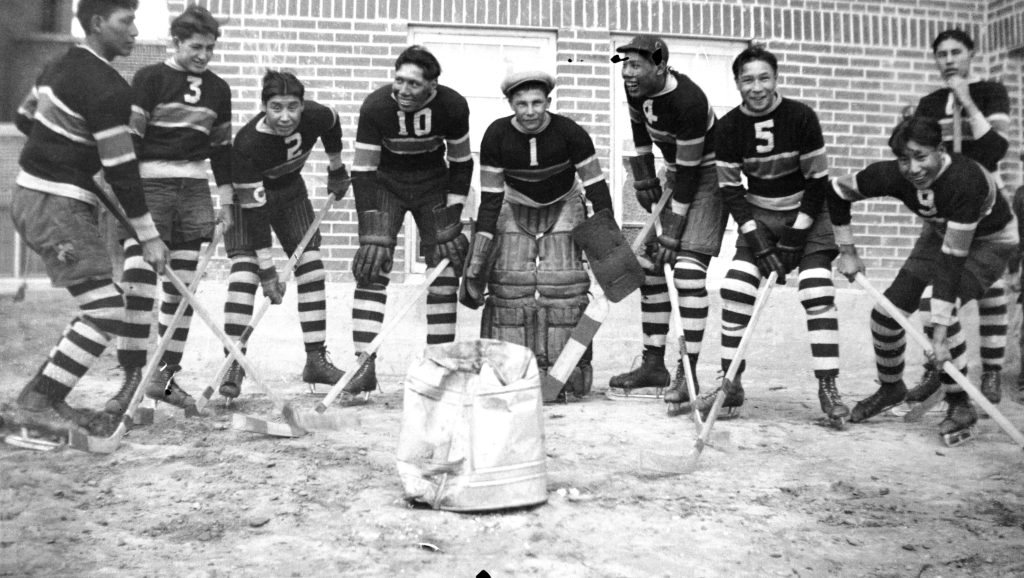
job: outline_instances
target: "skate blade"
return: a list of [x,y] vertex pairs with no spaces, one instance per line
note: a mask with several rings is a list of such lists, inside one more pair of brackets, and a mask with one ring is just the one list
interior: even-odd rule
[[278,437],[300,437],[308,433],[300,427],[296,428],[286,423],[274,422],[240,414],[233,414],[231,427],[236,430]]
[[945,401],[933,402],[911,402],[911,409],[903,418],[904,422],[911,423],[919,422],[927,413],[944,413],[947,409],[947,405]]
[[648,402],[662,400],[665,388],[640,388],[634,389],[610,388],[604,392],[605,397],[610,400],[619,402],[623,401],[632,402]]
[[977,427],[973,426],[955,432],[944,434],[942,436],[943,442],[948,447],[953,447],[958,446],[968,441],[977,435]]
[[2,441],[11,446],[35,451],[46,452],[53,451],[62,448],[66,445],[63,441],[48,440],[32,436],[29,432],[27,428],[21,428],[20,434],[10,434],[4,437]]

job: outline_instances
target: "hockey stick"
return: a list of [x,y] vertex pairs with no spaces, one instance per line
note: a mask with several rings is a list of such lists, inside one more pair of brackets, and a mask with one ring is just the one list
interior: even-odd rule
[[[69,444],[72,448],[92,453],[109,454],[116,450],[123,436],[132,426],[146,386],[157,372],[163,355],[166,351],[181,320],[188,306],[188,301],[182,300],[178,305],[165,333],[159,340],[155,350],[150,356],[141,378],[140,383],[133,394],[114,432],[105,438],[86,435],[82,433],[73,431],[69,437]],[[223,235],[223,224],[218,224],[215,228],[213,238],[199,261],[190,289],[196,290],[211,259]]]
[[589,303],[579,321],[572,331],[569,338],[555,362],[542,377],[542,393],[544,400],[554,400],[565,387],[566,383],[606,318],[609,310],[609,303],[603,293],[598,293]]
[[[324,204],[294,250],[291,256],[284,266],[282,283],[288,283],[294,275],[294,270],[300,257],[313,237],[319,229],[320,225],[332,207],[334,200],[333,195],[328,194]],[[200,411],[208,404],[221,381],[227,373],[232,363],[231,356],[225,358],[215,375],[213,379],[197,400],[196,406]],[[263,301],[236,342],[240,349],[245,348],[256,327],[271,306],[271,301],[268,296]]]
[[953,153],[962,153],[962,140],[963,136],[962,121],[962,105],[954,99],[954,103],[952,116],[953,144]]
[[316,412],[322,414],[327,408],[340,394],[361,368],[379,348],[383,342],[384,338],[397,328],[409,311],[415,307],[421,296],[449,265],[449,260],[445,257],[427,275],[419,287],[408,299],[390,321],[356,358],[343,366],[344,375],[330,390],[324,398],[315,407]]
[[[759,289],[750,319],[719,389],[712,407],[694,444],[693,449],[682,467],[678,467],[679,456],[663,456],[655,454],[642,454],[642,468],[652,470],[662,474],[676,475],[689,473],[695,470],[702,451],[708,444],[711,432],[729,390],[743,360],[754,330],[779,275],[773,270]],[[691,411],[698,412],[695,406]]]
[[28,266],[26,261],[23,257],[24,249],[24,243],[20,234],[15,232],[15,247],[13,269],[15,274],[20,275],[20,283],[13,296],[13,302],[22,302],[25,298],[27,287]]
[[632,252],[637,256],[638,261],[643,269],[648,270],[654,269],[654,264],[644,255],[640,253],[640,249],[644,244],[647,238],[650,234],[660,223],[658,219],[662,211],[669,201],[672,195],[671,190],[666,188],[658,202],[653,209],[650,216],[631,245]]
[[[674,282],[674,273],[671,265],[666,263],[663,267],[672,311],[672,318],[676,328],[679,353],[684,372],[688,395],[691,403],[696,401],[696,383],[692,368],[689,361],[682,318],[680,312],[678,295]],[[702,419],[699,411],[691,411],[695,426],[699,434],[703,426]],[[668,410],[669,416],[678,415],[673,413],[673,406],[679,406],[683,404],[671,404]],[[674,407],[677,412],[679,407]]]
[[[1024,436],[964,375],[951,361],[945,361],[941,368],[960,385],[963,389],[1000,427],[1010,438],[1024,449]],[[855,279],[858,284],[869,293],[874,300],[889,313],[912,339],[918,343],[930,358],[933,354],[933,349],[930,340],[911,323],[899,308],[873,286],[863,274],[858,272]]]

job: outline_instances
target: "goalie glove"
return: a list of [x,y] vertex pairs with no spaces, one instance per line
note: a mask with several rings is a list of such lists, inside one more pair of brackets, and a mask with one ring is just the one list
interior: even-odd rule
[[786,271],[778,255],[778,251],[774,243],[770,241],[767,230],[756,220],[752,220],[753,228],[743,232],[744,237],[754,254],[757,266],[762,276],[767,277],[773,271],[778,272],[778,284],[784,284]]
[[435,245],[428,260],[428,266],[435,267],[443,259],[447,258],[456,275],[461,276],[466,255],[469,248],[469,241],[462,233],[463,226],[461,220],[462,204],[455,204],[444,207],[435,207],[433,211],[435,230]]
[[264,296],[270,299],[271,303],[275,305],[282,303],[286,289],[286,285],[279,280],[277,270],[273,267],[259,269],[259,276],[262,289]]
[[486,285],[495,256],[495,244],[491,235],[477,231],[473,238],[470,249],[468,262],[465,267],[458,294],[459,302],[472,309],[478,309],[484,302]]
[[638,202],[647,212],[651,212],[653,206],[661,199],[663,191],[655,169],[653,154],[645,154],[629,158],[629,163],[633,173],[635,194]]
[[328,171],[327,186],[327,192],[333,196],[335,201],[340,201],[345,197],[349,189],[351,182],[349,175],[345,166],[343,165],[336,169]]
[[360,212],[358,219],[360,245],[352,262],[352,272],[358,283],[365,284],[373,282],[383,273],[389,273],[392,269],[395,240],[390,233],[390,215],[384,212],[376,210]]

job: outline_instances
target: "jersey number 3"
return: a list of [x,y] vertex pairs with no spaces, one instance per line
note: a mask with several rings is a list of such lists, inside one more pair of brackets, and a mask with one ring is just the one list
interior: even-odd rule
[[757,142],[756,149],[756,153],[766,153],[771,152],[774,148],[774,135],[772,131],[774,127],[774,119],[768,119],[754,124],[754,135]]
[[190,75],[186,77],[189,84],[189,92],[184,95],[183,99],[186,103],[195,104],[199,102],[202,94],[201,87],[202,81],[202,77]]

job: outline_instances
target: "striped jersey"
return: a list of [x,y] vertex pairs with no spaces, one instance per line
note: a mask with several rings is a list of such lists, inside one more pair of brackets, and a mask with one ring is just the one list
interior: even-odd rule
[[[18,185],[42,192],[76,199],[94,205],[98,204],[99,189],[94,178],[101,170],[142,240],[156,238],[155,227],[150,231],[152,224],[141,188],[137,160],[129,128],[132,99],[131,87],[110,63],[85,46],[75,46],[46,66],[17,112],[16,126],[29,137],[20,156],[21,170],[16,180]],[[138,228],[147,225],[144,231]]]
[[[964,117],[961,124],[963,154],[980,163],[991,172],[998,170],[998,163],[1007,152],[1009,144],[1006,137],[1010,130],[1009,100],[1006,88],[1000,83],[992,81],[977,81],[969,84],[970,96],[988,122],[977,124]],[[915,112],[919,116],[926,116],[938,120],[942,129],[943,141],[948,153],[953,151],[953,119],[955,98],[949,88],[942,88],[927,95],[920,100]]]
[[946,155],[940,174],[929,189],[919,190],[900,173],[897,160],[877,162],[854,174],[834,179],[829,190],[829,208],[834,228],[848,227],[851,221],[851,203],[863,199],[894,196],[912,211],[931,223],[936,233],[943,236],[942,252],[947,261],[939,270],[934,282],[932,313],[936,319],[951,319],[963,267],[974,240],[1016,244],[1018,240],[1015,223],[1007,202],[999,192],[994,179],[980,164],[962,155]]
[[[752,220],[751,205],[767,210],[788,211],[796,209],[814,219],[822,209],[827,195],[828,179],[828,162],[822,133],[817,116],[808,105],[777,95],[775,103],[765,112],[756,114],[741,105],[729,112],[720,120],[717,132],[716,161],[720,191],[736,222],[741,225]],[[740,179],[744,174],[747,180],[746,189]]]
[[465,98],[452,89],[438,84],[435,92],[421,108],[415,111],[401,111],[393,97],[391,84],[376,90],[367,97],[360,109],[352,170],[357,203],[360,211],[373,208],[375,189],[382,176],[401,185],[405,192],[416,195],[424,184],[447,175],[449,184],[449,194],[464,198],[468,195],[473,166],[469,136],[469,109]]
[[547,123],[535,133],[524,132],[512,116],[501,118],[493,122],[485,132],[480,149],[481,197],[476,230],[494,234],[503,199],[507,196],[510,201],[533,206],[544,206],[562,200],[577,190],[580,182],[596,211],[611,207],[610,192],[591,138],[576,122],[564,116],[548,113]]
[[715,133],[716,117],[703,90],[685,75],[670,69],[664,90],[655,95],[643,98],[627,97],[631,126],[635,148],[638,155],[651,153],[655,144],[660,149],[667,167],[675,172],[675,185],[673,189],[673,200],[679,203],[690,204],[696,195],[702,169],[712,170],[715,165]]
[[[131,118],[131,130],[135,137],[140,162],[155,161],[202,161],[209,158],[217,185],[231,184],[231,92],[227,82],[208,69],[198,76],[184,69],[171,57],[164,62],[145,67],[138,71],[133,78],[134,101]],[[159,172],[149,175],[144,167],[143,175],[159,177]]]
[[305,100],[300,119],[295,131],[287,136],[278,136],[265,122],[265,113],[261,112],[242,127],[235,137],[232,149],[232,176],[236,202],[243,207],[255,207],[266,203],[265,193],[288,188],[301,178],[301,172],[317,140],[320,139],[327,153],[340,153],[342,149],[342,131],[337,113],[332,109],[311,100]]

